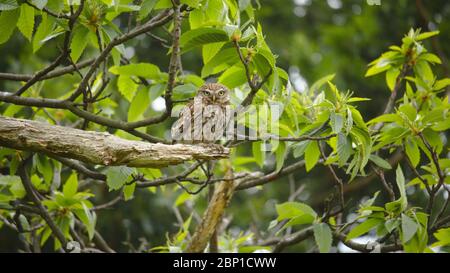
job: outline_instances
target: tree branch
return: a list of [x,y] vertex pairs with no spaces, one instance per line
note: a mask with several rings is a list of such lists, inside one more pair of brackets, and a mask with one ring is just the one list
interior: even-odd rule
[[39,213],[44,220],[52,231],[55,236],[60,242],[65,251],[66,250],[67,242],[64,235],[53,220],[47,210],[42,203],[36,193],[32,183],[26,170],[26,165],[25,167],[26,160],[19,165],[18,172],[27,195],[35,204],[39,210]]
[[51,125],[44,123],[33,121],[3,117],[0,117],[0,144],[6,147],[22,150],[26,150],[80,160],[87,163],[105,165],[126,165],[132,167],[158,167],[177,164],[192,160],[208,160],[224,158],[228,156],[229,150],[218,145],[186,145],[182,144],[168,145],[159,143],[155,144],[145,142],[125,140],[108,133],[104,133],[80,130],[66,127]]

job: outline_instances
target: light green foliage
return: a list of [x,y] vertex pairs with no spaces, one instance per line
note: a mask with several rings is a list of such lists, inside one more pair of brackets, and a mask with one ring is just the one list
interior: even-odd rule
[[[280,180],[251,191],[238,191],[224,217],[230,228],[219,234],[219,252],[272,251],[274,246],[258,247],[264,236],[288,237],[303,229],[309,232],[308,242],[292,246],[292,251],[316,249],[320,252],[332,252],[339,242],[369,235],[382,244],[400,246],[404,252],[428,252],[432,246],[447,251],[450,243],[450,231],[440,222],[449,212],[439,215],[443,200],[442,187],[449,184],[448,133],[450,126],[450,108],[447,93],[450,79],[439,77],[444,60],[431,39],[436,39],[439,31],[425,32],[410,30],[397,45],[392,46],[369,64],[364,78],[365,58],[373,58],[383,44],[380,14],[384,9],[367,9],[359,4],[329,12],[326,0],[304,6],[305,18],[299,15],[298,0],[281,4],[277,1],[182,0],[181,52],[172,91],[173,113],[185,105],[203,83],[216,80],[230,88],[232,107],[239,105],[259,82],[263,82],[251,103],[259,110],[247,112],[255,121],[238,116],[238,124],[256,131],[259,140],[240,143],[231,149],[231,166],[235,173],[258,175],[256,171],[264,172],[264,183]],[[79,7],[79,1],[29,0],[33,7],[21,1],[0,0],[0,43],[6,58],[2,59],[2,72],[20,71],[26,76],[47,67],[51,58],[60,54],[67,36],[70,52],[56,69],[68,69],[75,64],[100,56],[105,49],[110,50],[107,57],[91,72],[92,63],[70,73],[37,82],[23,94],[24,98],[67,99],[79,86],[84,76],[93,72],[82,95],[95,100],[89,102],[78,98],[73,102],[77,110],[125,124],[158,116],[168,101],[162,101],[168,86],[170,56],[173,52],[173,17],[165,25],[138,34],[132,39],[123,38],[137,29],[147,26],[165,9],[173,10],[171,0],[87,0],[69,36],[65,35],[70,28],[68,16]],[[110,215],[106,215],[100,229],[117,232],[114,244],[128,250],[134,247],[123,244],[125,233],[131,230],[130,243],[139,240],[133,230],[145,231],[138,237],[150,240],[139,251],[180,252],[185,250],[199,218],[197,212],[205,211],[207,190],[193,196],[183,189],[196,190],[207,177],[200,168],[187,175],[194,183],[177,176],[188,168],[188,164],[157,169],[116,166],[81,166],[102,176],[98,179],[43,154],[34,154],[29,168],[30,178],[44,205],[67,240],[73,240],[71,229],[75,229],[90,241],[94,237],[97,218],[93,203],[100,204],[118,195],[128,203]],[[170,117],[158,124],[126,130],[84,119],[68,110],[1,103],[1,115],[113,134],[126,139],[143,140],[135,135],[148,134],[167,140],[174,117]],[[30,153],[0,148],[0,215],[10,220],[17,204],[32,205],[17,171],[20,164]],[[20,214],[17,219],[25,229],[37,226],[42,246],[53,236],[51,228],[37,215]],[[292,30],[302,22],[324,15],[331,15],[333,22]],[[213,177],[218,184],[229,166],[223,161],[217,161]],[[0,88],[7,90],[20,88],[24,82],[0,81]],[[176,182],[162,183],[144,190],[139,183],[164,181],[168,177],[176,177]],[[274,217],[268,231],[250,232],[250,218],[254,221],[254,228],[259,229]],[[165,233],[167,238],[165,246],[153,247],[155,242]],[[263,132],[258,126],[279,128],[279,132]],[[381,114],[391,93],[393,106]],[[173,229],[175,216],[179,230],[174,235],[165,232]],[[344,188],[344,204],[340,204],[340,182]],[[294,18],[278,18],[286,9]],[[127,40],[112,47],[107,46],[119,39]],[[345,23],[345,28],[333,21],[337,18]],[[398,40],[398,31],[387,34]],[[426,207],[431,197],[435,198],[430,209]],[[262,106],[278,106],[280,112]],[[55,238],[55,250],[63,247]],[[293,163],[301,167],[290,172]],[[393,8],[394,4],[383,3],[384,7]],[[349,16],[350,12],[356,13],[359,7],[361,14]],[[62,16],[52,16],[44,8]],[[31,235],[23,233],[29,243]],[[304,78],[305,86],[298,85]],[[320,37],[317,41],[308,36]]]

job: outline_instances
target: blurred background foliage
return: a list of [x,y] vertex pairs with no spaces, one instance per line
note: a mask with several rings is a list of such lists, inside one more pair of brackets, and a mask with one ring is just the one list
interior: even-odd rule
[[[421,28],[425,31],[439,30],[441,34],[427,41],[426,47],[443,59],[443,65],[436,68],[437,78],[450,77],[448,64],[450,33],[450,3],[445,0],[403,0],[393,1],[381,0],[381,5],[369,5],[364,0],[261,0],[253,3],[255,7],[261,7],[255,11],[256,20],[261,23],[269,46],[278,57],[277,65],[288,71],[292,82],[298,91],[304,90],[312,83],[326,75],[336,73],[335,83],[342,90],[349,89],[358,97],[368,97],[371,101],[360,103],[358,107],[366,121],[381,113],[389,95],[383,74],[368,78],[364,77],[368,63],[376,58],[391,45],[399,44],[401,39],[410,28]],[[98,211],[97,228],[114,249],[121,251],[144,249],[165,244],[167,235],[175,234],[179,228],[178,212],[185,220],[189,215],[189,207],[204,208],[206,204],[205,193],[188,200],[174,210],[174,203],[187,195],[180,189],[176,190],[160,188],[153,192],[146,189],[137,190],[132,201],[119,203],[114,208]],[[271,220],[276,217],[275,204],[284,202],[299,185],[305,185],[297,200],[312,205],[316,211],[321,211],[324,201],[333,189],[332,177],[322,165],[307,173],[303,170],[258,189],[237,192],[228,211],[229,231],[235,235],[247,231],[265,234]],[[52,40],[34,54],[31,46],[17,30],[9,43],[0,45],[0,72],[31,74],[59,55],[58,41]],[[167,49],[158,41],[148,36],[141,36],[126,44],[125,54],[128,59],[152,63],[163,69],[168,66]],[[373,195],[380,187],[375,183],[354,183],[345,194],[350,206],[355,206],[363,199]],[[80,78],[74,75],[46,82],[41,87],[46,97],[58,97],[67,91],[67,86],[76,84]],[[3,227],[0,231],[0,252],[15,251],[20,244],[15,232]],[[200,50],[195,50],[183,55],[184,70],[199,74],[203,65]],[[116,196],[117,192],[108,192],[105,187],[98,187],[94,189],[96,203],[104,203]],[[16,90],[19,86],[17,82],[0,81],[0,90]],[[307,241],[289,249],[289,251],[302,251],[310,248],[314,242]],[[114,114],[123,119],[127,118],[126,105],[119,106]],[[122,29],[126,31],[128,20],[127,15],[115,19]],[[99,51],[92,46],[87,48],[84,58],[94,57]],[[160,29],[156,34],[168,39],[170,34]],[[61,111],[61,120],[68,118],[73,121],[74,117]],[[150,129],[152,134],[164,136],[164,130],[157,131]],[[160,111],[155,103],[149,114]],[[245,165],[250,169],[257,168],[255,163]],[[286,164],[292,163],[293,159],[288,157]],[[108,88],[116,88],[116,84],[110,84]],[[26,113],[21,113],[17,117],[26,117]],[[388,199],[381,193],[380,198]],[[0,105],[0,113],[5,106]],[[239,0],[243,2],[252,0]]]

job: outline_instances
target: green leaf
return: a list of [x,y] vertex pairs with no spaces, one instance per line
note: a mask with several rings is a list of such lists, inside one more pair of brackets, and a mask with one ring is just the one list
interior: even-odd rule
[[35,5],[38,9],[42,10],[47,4],[48,0],[31,0],[31,3]]
[[286,143],[282,141],[283,142],[278,142],[278,146],[275,152],[276,160],[276,171],[280,171],[283,166],[286,155],[287,150],[286,147]]
[[435,89],[433,90],[440,90],[446,88],[449,84],[450,86],[450,78],[445,78],[447,79],[444,79],[436,81],[433,88]]
[[402,120],[400,116],[397,114],[385,114],[380,116],[379,116],[369,121],[368,120],[368,124],[372,124],[381,122],[385,123],[386,122],[395,122],[398,124],[402,124]]
[[378,166],[384,169],[385,169],[389,170],[393,168],[392,167],[389,163],[389,162],[380,157],[376,155],[372,154],[369,159]]
[[337,152],[339,159],[339,165],[342,166],[345,164],[350,157],[352,150],[352,148],[351,139],[347,136],[342,133],[338,133],[337,138]]
[[124,198],[125,201],[127,201],[133,198],[135,190],[136,184],[137,183],[133,183],[129,185],[125,185],[123,188]]
[[265,153],[263,150],[263,148],[264,142],[258,141],[256,141],[252,143],[252,152],[253,156],[255,159],[255,161],[259,166],[261,168],[263,167],[265,159]]
[[352,229],[347,235],[346,240],[350,240],[354,238],[358,237],[368,232],[372,229],[380,224],[383,220],[378,218],[369,218],[363,222]]
[[33,34],[35,20],[34,17],[35,13],[34,12],[34,8],[26,4],[22,4],[20,10],[21,10],[17,25],[18,28],[25,37],[26,38],[31,42],[32,38],[32,32]]
[[229,88],[232,89],[236,87],[240,86],[246,83],[247,83],[247,79],[245,75],[245,71],[243,67],[240,65],[235,65],[225,70],[225,72],[219,77],[218,82],[223,84]]
[[403,213],[401,217],[402,227],[402,241],[403,243],[407,243],[416,233],[418,229],[418,224],[412,219],[406,215],[404,214]]
[[405,179],[401,168],[399,164],[396,170],[396,182],[399,189],[400,195],[401,196],[399,200],[400,200],[402,212],[407,206],[407,197],[405,187]]
[[9,186],[9,190],[16,199],[20,199],[26,196],[26,192],[21,181],[20,177],[16,176],[10,176],[0,175],[0,188],[3,184],[5,186]]
[[221,42],[224,42],[230,40],[227,34],[224,30],[213,28],[198,28],[196,29],[190,30],[182,34],[180,38],[180,45],[184,52],[188,51],[196,47],[206,44]]
[[106,171],[107,180],[107,184],[110,190],[116,190],[121,188],[128,180],[134,172],[134,169],[124,166],[115,166],[111,167],[108,167]]
[[53,168],[51,162],[45,157],[41,155],[36,155],[35,158],[36,162],[36,166],[39,173],[42,174],[43,177],[46,184],[50,185],[51,182],[53,178]]
[[316,212],[309,206],[303,203],[295,202],[287,202],[280,204],[276,205],[276,209],[278,216],[277,220],[280,221],[286,219],[294,218],[303,215],[310,215],[316,218],[317,216]]
[[428,62],[419,60],[420,61],[417,61],[414,67],[414,71],[420,78],[426,82],[431,83],[433,83],[434,79],[434,74]]
[[177,199],[175,201],[174,205],[177,207],[185,203],[186,201],[191,199],[192,197],[188,192],[184,191],[177,197]]
[[142,20],[146,18],[153,9],[155,6],[156,2],[158,2],[158,0],[144,0],[141,5],[141,7],[139,11],[138,20]]
[[[18,8],[19,6],[16,0],[0,0],[0,11],[5,11],[14,10]],[[2,26],[3,28],[3,25]]]
[[128,121],[131,122],[136,121],[142,118],[144,113],[145,113],[150,104],[150,100],[149,96],[148,89],[140,89],[142,90],[138,90],[131,103],[128,112]]
[[436,55],[432,53],[423,53],[425,54],[421,54],[419,58],[423,60],[425,60],[431,63],[435,63],[440,64],[442,63],[439,57]]
[[342,115],[338,113],[332,112],[330,115],[330,124],[333,131],[333,132],[337,134],[337,133],[341,132],[342,129],[344,124],[344,119]]
[[45,13],[43,13],[41,22],[38,27],[35,34],[34,35],[32,44],[33,48],[33,53],[34,53],[40,49],[45,42],[46,38],[52,31],[55,24],[55,21],[53,17],[49,16]]
[[438,231],[434,233],[434,235],[438,241],[432,245],[432,247],[445,246],[450,245],[450,228],[442,228],[444,229],[439,229]]
[[0,44],[2,44],[8,41],[14,31],[16,25],[20,14],[20,9],[16,9],[12,10],[5,10],[0,13]]
[[96,216],[95,212],[91,212],[87,206],[84,202],[81,203],[82,209],[77,209],[72,211],[75,213],[75,214],[85,226],[88,233],[88,236],[91,241],[95,234]]
[[81,56],[85,49],[89,40],[87,37],[89,33],[89,29],[83,26],[84,25],[80,25],[76,28],[75,28],[73,36],[71,42],[71,50],[70,55],[72,59],[73,62],[77,62],[80,56]]
[[405,142],[405,151],[411,163],[414,167],[416,167],[420,161],[420,151],[416,142],[413,138],[407,138]]
[[130,76],[122,75],[121,74],[118,78],[117,83],[119,92],[130,102],[131,102],[138,88],[138,84],[135,82],[133,80]]
[[130,64],[121,66],[114,66],[109,69],[110,72],[116,75],[133,76],[142,77],[151,79],[160,78],[161,76],[161,72],[158,66],[155,65],[150,63],[138,63],[134,64]]
[[365,76],[366,77],[372,76],[378,74],[387,70],[391,68],[391,65],[387,65],[389,64],[387,63],[381,66],[375,65],[369,68],[366,73]]
[[74,172],[72,172],[72,173],[65,183],[63,187],[63,191],[64,197],[69,198],[73,197],[77,192],[78,186],[78,181],[77,174]]
[[190,29],[195,29],[201,27],[205,21],[206,18],[205,17],[204,12],[200,9],[195,9],[191,11],[189,15],[189,19]]
[[426,32],[419,34],[416,38],[417,41],[423,40],[437,35],[441,32],[437,31],[433,31],[431,32]]
[[397,219],[390,219],[385,222],[385,226],[386,230],[390,233],[400,225],[400,221]]
[[189,84],[185,84],[176,86],[173,91],[173,98],[176,99],[180,99],[193,97],[196,93],[198,89],[197,86],[194,85],[190,83]]
[[316,141],[311,141],[305,151],[305,159],[306,171],[309,172],[317,163],[319,159],[320,155],[320,151],[318,145]]
[[306,149],[311,141],[307,140],[309,141],[303,141],[293,145],[293,155],[295,158],[299,158],[300,157],[304,154]]
[[205,64],[207,63],[218,53],[225,43],[224,42],[220,42],[218,43],[212,43],[203,45],[202,49],[202,53],[203,63]]
[[315,240],[320,252],[323,253],[328,253],[330,250],[332,243],[332,233],[330,227],[325,223],[318,223],[313,226],[314,236]]
[[316,218],[315,219],[314,215],[308,214],[303,214],[292,218],[283,226],[283,230],[288,227],[299,225],[312,224]]
[[235,49],[233,48],[228,48],[223,50],[222,50],[211,59],[208,63],[203,66],[201,73],[202,78],[204,78],[212,74],[214,74],[218,73],[239,62],[239,57]]
[[393,91],[394,88],[396,83],[397,77],[399,76],[400,72],[401,71],[397,68],[390,68],[386,73],[386,82],[390,90]]

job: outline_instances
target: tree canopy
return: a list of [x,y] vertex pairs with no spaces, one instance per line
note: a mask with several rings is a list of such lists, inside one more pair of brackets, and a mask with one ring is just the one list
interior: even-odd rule
[[[446,1],[395,1],[349,1],[151,0],[74,0],[58,1],[36,0],[0,0],[0,119],[0,252],[51,252],[293,252],[448,252],[450,243],[450,166],[448,141],[450,124],[448,47],[450,6]],[[201,86],[209,82],[219,82],[231,90],[231,107],[237,111],[236,126],[244,130],[215,143],[172,143],[171,127],[183,107],[188,104]]]

